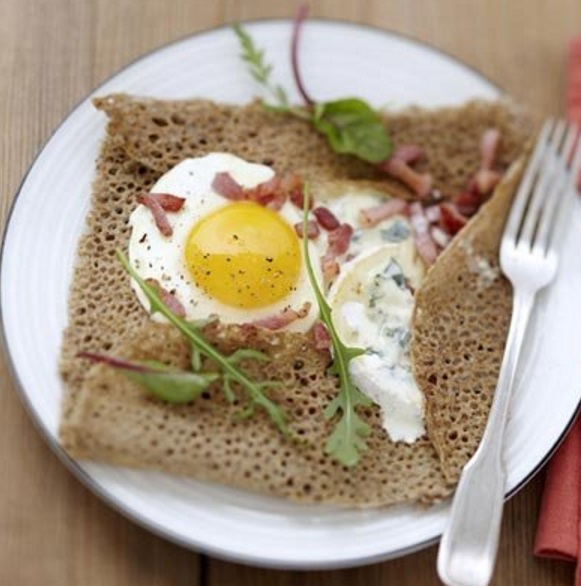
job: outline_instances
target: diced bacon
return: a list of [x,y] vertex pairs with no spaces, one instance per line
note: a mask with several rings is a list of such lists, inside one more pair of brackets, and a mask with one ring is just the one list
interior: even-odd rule
[[349,224],[344,223],[334,230],[328,232],[328,246],[327,250],[321,259],[321,264],[324,280],[326,284],[330,284],[339,273],[340,268],[336,257],[346,253],[350,245],[353,229]]
[[417,145],[411,144],[405,144],[397,147],[391,156],[400,160],[409,165],[413,165],[413,164],[423,157],[424,153],[423,149]]
[[340,225],[339,220],[335,216],[328,208],[324,207],[318,207],[313,210],[313,214],[314,214],[320,226],[327,230],[333,230],[337,229]]
[[186,200],[185,198],[177,196],[167,193],[150,193],[149,195],[157,200],[160,204],[163,209],[168,212],[176,212],[180,211],[184,204]]
[[311,306],[311,302],[305,302],[298,310],[294,310],[291,308],[286,308],[277,314],[265,317],[251,322],[252,325],[266,329],[273,330],[279,330],[299,319],[305,318],[309,313]]
[[167,215],[160,202],[154,197],[148,193],[138,197],[138,202],[148,208],[152,213],[156,225],[161,234],[167,237],[172,235],[173,231],[168,219]]
[[408,211],[408,203],[401,199],[397,198],[393,198],[376,206],[361,210],[359,214],[359,221],[363,227],[371,227],[376,225],[382,221],[398,214],[407,215]]
[[481,164],[481,169],[487,169],[489,170],[493,168],[496,162],[500,148],[501,138],[501,132],[496,128],[489,128],[483,133],[480,144]]
[[429,196],[432,190],[433,183],[432,176],[428,173],[418,173],[402,160],[393,156],[385,162],[380,164],[379,168],[411,189],[419,198],[425,198]]
[[245,199],[244,188],[227,172],[217,172],[212,182],[212,189],[224,197],[233,201],[237,201]]
[[444,203],[440,204],[441,216],[440,224],[442,229],[453,236],[467,223],[468,219],[460,213],[453,203]]
[[453,197],[451,201],[457,209],[463,216],[470,217],[476,213],[482,201],[482,195],[474,188],[472,189],[467,189],[464,191]]
[[286,200],[286,196],[281,189],[282,181],[279,177],[274,176],[269,180],[259,184],[252,188],[244,189],[244,199],[257,203],[270,209],[277,210],[281,209]]
[[492,192],[501,179],[501,174],[493,170],[485,168],[482,168],[475,174],[474,179],[475,183],[480,194],[486,195]]
[[350,224],[344,223],[337,228],[329,232],[328,237],[328,246],[330,251],[337,256],[345,253],[350,245],[353,229]]
[[431,224],[438,223],[440,219],[440,209],[439,205],[433,205],[426,207],[424,211],[426,216],[428,220]]
[[423,210],[422,206],[419,202],[415,202],[410,205],[410,222],[412,226],[416,248],[419,255],[427,266],[431,266],[435,261],[438,255],[437,247],[430,234],[429,228],[430,228],[428,220]]
[[[304,203],[304,183],[301,177],[295,173],[284,178],[282,184],[282,188],[285,195],[295,206],[302,210]],[[308,209],[311,209],[313,204],[312,198],[309,198]]]
[[451,240],[451,236],[446,232],[439,227],[433,225],[430,229],[430,234],[435,243],[442,249],[446,248]]
[[315,342],[315,348],[322,351],[330,349],[331,345],[331,338],[329,333],[324,323],[318,320],[314,325],[312,330]]
[[168,291],[160,284],[158,280],[150,278],[151,279],[146,279],[146,283],[152,287],[157,292],[160,297],[162,302],[176,315],[183,318],[186,318],[186,312],[184,307],[180,301],[175,296],[175,295]]
[[276,175],[270,179],[251,188],[245,188],[236,182],[228,172],[218,172],[214,178],[212,185],[213,189],[221,195],[233,201],[251,201],[272,209],[277,210],[281,209],[288,197],[296,204],[302,206],[303,198],[303,186],[302,179],[297,175],[292,175],[282,178]]
[[[314,239],[320,235],[320,230],[318,225],[316,221],[310,220],[307,224],[307,239]],[[301,239],[303,236],[303,222],[299,222],[293,225],[297,234]]]
[[281,190],[282,179],[275,175],[270,179],[261,183],[251,188],[244,188],[245,198],[250,200],[259,202],[264,199],[270,197],[274,193]]
[[321,267],[323,274],[324,281],[327,285],[331,283],[339,273],[340,269],[339,265],[336,259],[336,255],[330,251],[327,251],[321,258]]
[[261,204],[272,210],[277,211],[281,209],[284,205],[286,201],[286,197],[280,193],[274,195],[270,198],[265,203]]

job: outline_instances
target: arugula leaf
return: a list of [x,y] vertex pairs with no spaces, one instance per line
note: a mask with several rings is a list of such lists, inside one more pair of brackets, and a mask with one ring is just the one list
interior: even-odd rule
[[[194,366],[200,365],[200,354],[210,359],[220,368],[224,382],[224,388],[227,398],[231,398],[231,383],[235,382],[246,392],[250,403],[248,407],[253,410],[257,406],[264,409],[281,432],[288,435],[285,412],[265,395],[264,390],[275,385],[274,381],[253,382],[238,367],[236,363],[241,359],[240,351],[234,353],[230,356],[225,356],[216,349],[204,336],[196,325],[183,319],[175,314],[164,304],[156,290],[148,285],[135,271],[122,251],[117,249],[115,253],[125,269],[138,285],[148,299],[151,313],[160,313],[183,334],[198,352],[197,358],[192,360]],[[260,354],[264,360],[266,355],[257,351],[249,350],[243,357],[256,359]]]
[[[371,404],[370,400],[354,386],[350,378],[348,370],[348,364],[350,360],[365,353],[363,349],[346,346],[341,340],[334,326],[331,314],[331,309],[320,289],[310,259],[307,238],[303,238],[303,249],[308,276],[319,307],[321,319],[329,331],[333,350],[333,362],[327,373],[338,376],[340,383],[339,393],[325,410],[325,418],[332,419],[340,412],[339,419],[325,446],[325,452],[344,465],[350,467],[357,464],[361,452],[366,449],[365,437],[371,432],[367,423],[362,420],[355,410],[356,406],[365,406]],[[303,234],[307,234],[309,192],[308,185],[305,185],[305,192],[303,212]]]
[[352,154],[363,160],[372,163],[378,163],[387,159],[392,151],[392,142],[387,134],[380,115],[365,102],[357,98],[347,98],[339,100],[315,104],[312,122],[317,130],[326,135],[333,149],[339,153]]
[[307,121],[312,124],[315,129],[326,137],[332,149],[338,153],[353,155],[367,162],[374,164],[384,161],[392,154],[393,146],[380,115],[363,100],[356,98],[347,98],[325,102],[315,102],[307,94],[299,74],[297,57],[298,43],[298,30],[305,16],[300,14],[296,20],[293,34],[292,51],[293,74],[298,88],[307,106],[291,106],[286,93],[281,86],[272,84],[270,80],[272,65],[265,63],[263,50],[257,48],[249,34],[238,24],[234,25],[234,30],[240,41],[241,47],[241,57],[248,65],[250,73],[275,99],[275,104],[263,104],[267,109],[292,115]]
[[272,70],[272,65],[266,63],[264,57],[264,51],[257,48],[249,34],[242,28],[240,24],[234,24],[233,28],[239,40],[241,47],[241,52],[240,56],[248,65],[249,71],[253,78],[264,86],[275,99],[277,104],[274,108],[278,110],[285,111],[289,110],[290,108],[286,92],[280,85],[276,85],[271,82],[270,78]]
[[132,362],[111,357],[107,355],[86,352],[78,355],[93,361],[106,364],[118,370],[129,379],[142,385],[154,396],[167,402],[177,404],[190,402],[202,393],[211,383],[219,378],[219,373],[205,373],[199,374],[175,369],[156,361]]

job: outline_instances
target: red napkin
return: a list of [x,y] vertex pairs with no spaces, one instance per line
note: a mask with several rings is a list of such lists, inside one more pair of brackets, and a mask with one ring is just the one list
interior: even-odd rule
[[[575,586],[581,586],[581,418],[579,418],[552,459],[547,469],[544,491],[539,515],[534,552],[538,556],[567,560],[577,563]],[[581,38],[572,41],[569,46],[566,103],[568,118],[581,124]]]
[[568,68],[566,94],[566,106],[567,116],[572,120],[581,123],[581,38],[572,40],[569,47],[568,62]]

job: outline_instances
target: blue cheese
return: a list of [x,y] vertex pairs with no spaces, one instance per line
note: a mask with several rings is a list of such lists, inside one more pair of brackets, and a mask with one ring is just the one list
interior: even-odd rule
[[342,273],[330,291],[329,299],[335,326],[343,342],[348,345],[363,348],[366,353],[351,360],[349,366],[350,374],[355,385],[381,408],[383,426],[393,441],[413,442],[425,433],[423,418],[423,395],[415,383],[412,373],[410,355],[410,323],[414,301],[412,291],[420,285],[425,268],[417,256],[412,241],[407,239],[401,242],[385,244],[359,256],[342,267]]

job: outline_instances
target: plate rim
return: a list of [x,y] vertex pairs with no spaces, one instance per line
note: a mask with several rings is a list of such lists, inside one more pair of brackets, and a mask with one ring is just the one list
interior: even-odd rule
[[[338,569],[363,566],[393,559],[419,551],[438,542],[440,534],[396,551],[341,561],[280,562],[270,558],[262,558],[258,555],[251,557],[184,538],[167,528],[133,510],[129,510],[123,502],[98,484],[74,459],[69,456],[38,416],[18,374],[9,349],[4,320],[4,308],[0,302],[0,341],[15,391],[30,419],[47,445],[69,472],[97,497],[122,516],[157,536],[202,555],[209,555],[217,559],[259,567],[292,570]],[[3,269],[7,238],[11,224],[12,217],[27,181],[38,160],[49,146],[62,127],[99,89],[130,68],[158,53],[201,36],[210,35],[230,28],[232,24],[222,24],[180,36],[137,56],[102,79],[74,104],[37,150],[17,187],[6,216],[0,244],[0,275]],[[479,78],[498,92],[501,98],[507,95],[505,89],[481,71],[447,51],[421,40],[413,35],[365,23],[324,17],[309,18],[309,23],[343,26],[401,40],[433,53]],[[505,501],[509,499],[533,479],[559,448],[581,411],[581,399],[569,421],[554,444],[532,470],[505,495]],[[292,18],[264,18],[241,21],[244,25],[278,24],[292,24]]]

